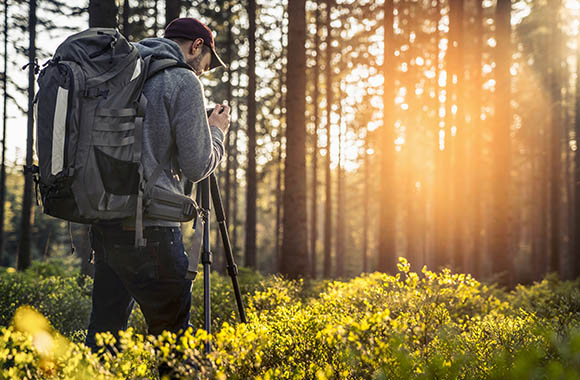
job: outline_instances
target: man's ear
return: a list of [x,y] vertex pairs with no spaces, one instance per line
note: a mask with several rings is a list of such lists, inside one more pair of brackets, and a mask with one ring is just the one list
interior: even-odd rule
[[202,38],[197,38],[193,43],[191,47],[192,51],[192,55],[193,54],[195,50],[203,48],[202,47],[204,42]]

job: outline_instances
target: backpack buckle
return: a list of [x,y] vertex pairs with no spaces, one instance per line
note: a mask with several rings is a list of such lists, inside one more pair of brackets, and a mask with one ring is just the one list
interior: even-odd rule
[[91,89],[86,89],[83,93],[84,98],[85,97],[94,97],[92,98],[100,97],[107,98],[109,92],[108,88],[107,90],[102,90],[98,88],[89,88]]
[[23,173],[24,175],[31,174],[38,174],[39,172],[39,168],[37,165],[33,165],[29,166],[25,165],[23,167]]

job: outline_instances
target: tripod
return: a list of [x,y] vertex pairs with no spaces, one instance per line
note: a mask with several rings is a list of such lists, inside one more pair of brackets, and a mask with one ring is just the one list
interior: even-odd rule
[[[212,253],[210,247],[210,195],[213,203],[226,258],[227,266],[227,271],[232,281],[240,319],[244,323],[246,323],[246,316],[237,277],[238,273],[238,268],[234,261],[231,244],[229,238],[224,210],[216,176],[213,172],[211,175],[198,183],[196,187],[196,203],[199,205],[201,220],[203,224],[203,230],[201,254],[201,261],[203,265],[204,277],[204,327],[208,334],[211,333],[210,290],[210,274],[212,259]],[[195,250],[191,252],[191,258],[188,273],[188,278],[193,279],[197,273],[197,266],[199,262],[200,250]],[[193,222],[193,230],[197,228],[198,217],[196,216]],[[205,345],[206,354],[210,352],[210,346],[208,341]]]

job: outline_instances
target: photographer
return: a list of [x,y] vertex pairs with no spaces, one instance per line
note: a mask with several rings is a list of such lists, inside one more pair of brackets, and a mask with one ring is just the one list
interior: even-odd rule
[[[205,25],[192,17],[173,20],[167,27],[163,38],[149,38],[135,44],[143,58],[150,56],[174,59],[192,68],[174,67],[160,72],[146,82],[143,92],[148,101],[143,129],[142,156],[141,160],[145,178],[150,178],[154,169],[168,157],[171,162],[156,179],[155,186],[178,195],[184,195],[185,180],[196,182],[210,175],[218,165],[224,154],[224,138],[229,126],[229,106],[217,105],[210,117],[206,116],[203,87],[198,77],[208,71],[224,65],[216,53],[212,33]],[[89,347],[96,350],[95,333],[109,331],[115,334],[126,327],[135,300],[139,304],[146,320],[150,334],[159,334],[165,330],[173,332],[183,331],[189,326],[191,299],[191,281],[186,279],[188,260],[183,244],[180,223],[150,218],[145,214],[143,222],[147,246],[139,249],[134,246],[135,220],[128,220],[114,224],[95,224],[91,226],[91,245],[94,252],[95,272],[92,299],[92,308],[86,342]]]

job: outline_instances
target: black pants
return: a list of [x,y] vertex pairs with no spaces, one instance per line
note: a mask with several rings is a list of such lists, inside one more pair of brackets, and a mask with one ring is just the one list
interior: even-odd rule
[[184,250],[181,231],[176,227],[147,227],[143,233],[147,241],[147,247],[140,249],[134,247],[135,232],[122,230],[119,226],[93,225],[90,230],[91,245],[95,253],[95,274],[92,295],[92,308],[86,341],[87,346],[96,351],[95,333],[108,331],[118,336],[118,331],[126,329],[129,317],[135,301],[139,304],[146,320],[150,334],[158,335],[165,330],[173,332],[184,331],[189,325],[191,298],[191,281],[185,279],[188,265],[188,260]]

